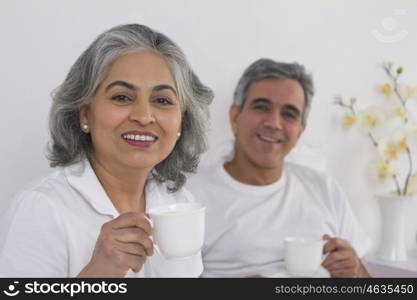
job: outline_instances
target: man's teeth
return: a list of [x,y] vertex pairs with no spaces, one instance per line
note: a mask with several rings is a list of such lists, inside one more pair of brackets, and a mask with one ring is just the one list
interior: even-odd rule
[[145,135],[136,135],[130,134],[128,135],[124,135],[123,138],[127,140],[145,141],[155,141],[156,139],[156,138],[151,136]]
[[261,138],[263,140],[274,143],[280,143],[283,141],[280,139],[274,139],[266,136],[260,135],[258,135],[260,139]]

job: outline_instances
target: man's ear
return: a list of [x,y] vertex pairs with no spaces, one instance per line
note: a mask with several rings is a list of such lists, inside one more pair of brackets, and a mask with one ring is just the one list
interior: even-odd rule
[[305,123],[304,125],[303,123],[302,128],[299,133],[298,136],[299,139],[301,135],[304,131],[306,127]]
[[229,119],[230,123],[234,136],[236,136],[237,128],[238,118],[240,114],[240,110],[238,106],[234,104],[233,103],[230,107],[229,112]]

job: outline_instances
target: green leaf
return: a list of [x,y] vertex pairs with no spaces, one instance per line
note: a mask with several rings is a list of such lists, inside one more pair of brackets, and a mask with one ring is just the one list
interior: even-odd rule
[[396,68],[398,69],[396,70],[397,74],[401,74],[403,71],[403,67],[399,66],[401,67]]

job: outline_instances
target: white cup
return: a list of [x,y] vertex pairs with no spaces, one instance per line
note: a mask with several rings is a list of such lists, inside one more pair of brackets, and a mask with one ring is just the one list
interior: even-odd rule
[[285,265],[287,272],[291,275],[301,277],[312,277],[318,270],[325,256],[323,253],[323,248],[326,241],[322,240],[296,237],[289,237],[284,239],[284,257]]
[[153,208],[148,211],[153,228],[153,236],[154,248],[167,259],[183,259],[198,253],[201,249],[204,241],[205,223],[205,206],[198,203],[179,203]]

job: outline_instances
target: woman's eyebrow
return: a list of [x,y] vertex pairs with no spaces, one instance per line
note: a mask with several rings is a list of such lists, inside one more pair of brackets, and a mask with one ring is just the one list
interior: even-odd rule
[[105,89],[106,92],[110,89],[115,86],[122,86],[134,91],[138,90],[136,89],[138,88],[134,85],[130,83],[124,81],[118,80],[109,84]]
[[167,84],[161,84],[163,85],[158,85],[153,88],[153,91],[160,91],[165,89],[169,89],[170,90],[177,96],[177,92],[176,91],[171,85]]
[[[105,91],[109,91],[108,90],[115,86],[121,86],[129,89],[133,91],[135,91],[139,89],[139,88],[132,84],[125,81],[118,80],[109,84],[105,89]],[[165,89],[169,89],[170,90],[177,96],[177,92],[176,92],[175,88],[168,84],[163,84],[155,86],[152,90],[155,91],[160,91]]]

